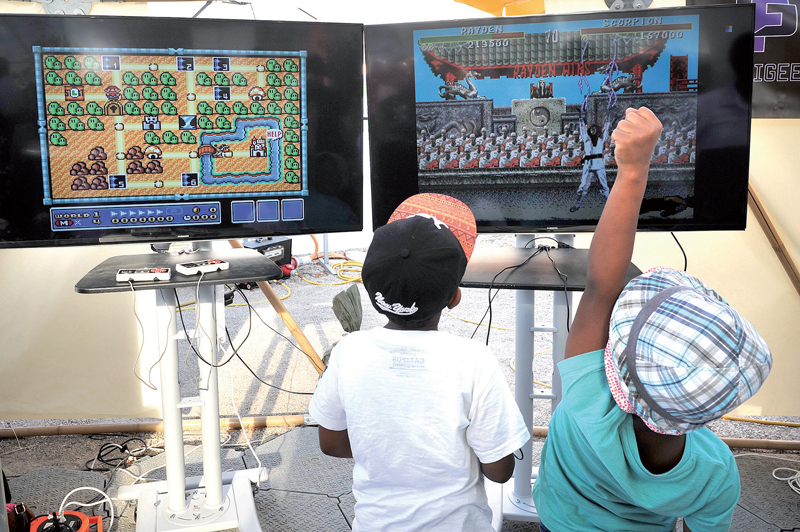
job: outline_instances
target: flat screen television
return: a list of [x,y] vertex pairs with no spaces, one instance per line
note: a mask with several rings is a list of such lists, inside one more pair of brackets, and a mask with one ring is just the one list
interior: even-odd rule
[[365,26],[365,37],[373,225],[382,226],[398,203],[416,192],[439,192],[459,198],[473,209],[480,232],[558,232],[593,231],[617,172],[610,133],[629,107],[648,106],[665,126],[653,158],[639,222],[639,230],[701,230],[744,229],[746,220],[751,109],[754,9],[749,5],[737,5],[567,14],[524,17]]
[[361,230],[362,226],[363,25],[355,24],[74,16],[1,16],[0,21],[0,223],[0,247],[10,247],[206,240]]

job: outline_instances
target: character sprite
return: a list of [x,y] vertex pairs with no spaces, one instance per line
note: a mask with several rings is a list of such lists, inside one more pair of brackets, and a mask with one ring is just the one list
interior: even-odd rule
[[597,180],[601,187],[601,193],[605,199],[609,196],[609,190],[606,177],[604,154],[604,146],[608,135],[610,123],[606,121],[600,136],[598,125],[594,123],[587,126],[585,121],[581,119],[580,126],[581,135],[584,145],[583,169],[581,183],[577,191],[579,197],[575,204],[570,208],[570,212],[574,212],[579,209],[590,188],[593,178]]
[[122,92],[118,86],[110,85],[104,89],[106,97],[110,100],[118,100],[122,97]]

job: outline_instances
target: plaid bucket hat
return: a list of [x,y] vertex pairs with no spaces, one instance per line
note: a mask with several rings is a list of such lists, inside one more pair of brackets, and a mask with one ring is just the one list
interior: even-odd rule
[[723,298],[697,278],[680,271],[664,268],[655,268],[630,281],[619,296],[612,313],[608,343],[605,354],[605,371],[613,397],[623,411],[638,415],[654,432],[675,435],[688,433],[729,412],[753,395],[760,387],[768,375],[772,365],[771,353],[765,341],[744,318],[727,304]]
[[455,294],[475,245],[477,234],[474,216],[468,207],[457,199],[439,194],[418,194],[407,199],[394,211],[388,223],[375,231],[362,268],[362,279],[373,306],[377,311],[393,319],[412,323],[426,320],[445,308]]

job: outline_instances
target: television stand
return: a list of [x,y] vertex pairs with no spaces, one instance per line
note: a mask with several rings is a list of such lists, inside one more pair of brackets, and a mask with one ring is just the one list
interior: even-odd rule
[[[516,291],[515,334],[515,399],[527,426],[531,429],[533,422],[533,400],[551,400],[551,411],[555,409],[561,398],[562,390],[557,364],[563,360],[571,315],[574,310],[572,303],[572,292],[585,290],[589,249],[555,248],[549,250],[549,254],[561,272],[567,276],[566,282],[558,275],[546,252],[541,252],[522,266],[497,274],[505,268],[519,264],[535,252],[536,244],[555,245],[549,238],[538,239],[525,247],[535,236],[529,234],[516,236],[516,247],[498,248],[476,248],[461,283],[462,287],[477,288],[511,289]],[[503,518],[514,521],[540,522],[532,498],[532,482],[538,475],[532,464],[532,440],[522,446],[523,458],[516,461],[513,479],[502,485],[486,482],[486,489],[493,515],[502,517],[493,520],[494,529],[499,532]],[[534,336],[536,332],[553,333],[553,361],[552,392],[534,391],[532,368],[534,348]],[[551,326],[538,326],[534,323],[535,291],[553,291],[553,318]],[[626,276],[626,282],[642,273],[631,263]],[[573,235],[554,235],[560,242],[572,246],[574,239]]]
[[[258,468],[222,474],[217,369],[217,344],[216,285],[256,280],[264,281],[280,277],[282,273],[279,267],[256,251],[247,249],[198,251],[190,255],[158,253],[112,257],[101,263],[84,276],[75,286],[76,293],[88,294],[131,291],[129,283],[116,281],[116,271],[125,268],[172,268],[173,274],[170,280],[135,282],[134,290],[158,290],[161,294],[156,298],[157,330],[144,331],[145,336],[156,335],[159,346],[167,346],[160,362],[161,392],[166,464],[166,481],[162,481],[121,487],[117,498],[123,500],[138,500],[136,532],[162,532],[181,531],[208,532],[237,528],[243,532],[261,532],[253,497],[253,486],[266,479],[266,469]],[[211,364],[199,363],[199,381],[207,384],[198,390],[198,397],[181,399],[178,381],[177,325],[175,316],[177,301],[173,290],[179,287],[198,287],[197,328],[208,333],[200,335],[198,350],[203,358]],[[199,405],[201,412],[204,476],[186,479],[181,409]],[[229,262],[229,269],[192,276],[175,273],[175,266],[180,262],[220,259]]]

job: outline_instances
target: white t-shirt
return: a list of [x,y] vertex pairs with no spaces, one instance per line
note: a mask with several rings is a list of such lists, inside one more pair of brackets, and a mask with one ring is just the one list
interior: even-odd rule
[[485,345],[440,331],[402,331],[381,328],[354,333],[343,338],[333,351],[309,406],[310,415],[323,427],[336,431],[347,429],[355,464],[353,475],[353,492],[356,499],[354,530],[408,531],[415,530],[490,531],[491,513],[483,487],[479,464],[496,462],[520,448],[530,436],[497,361]]

